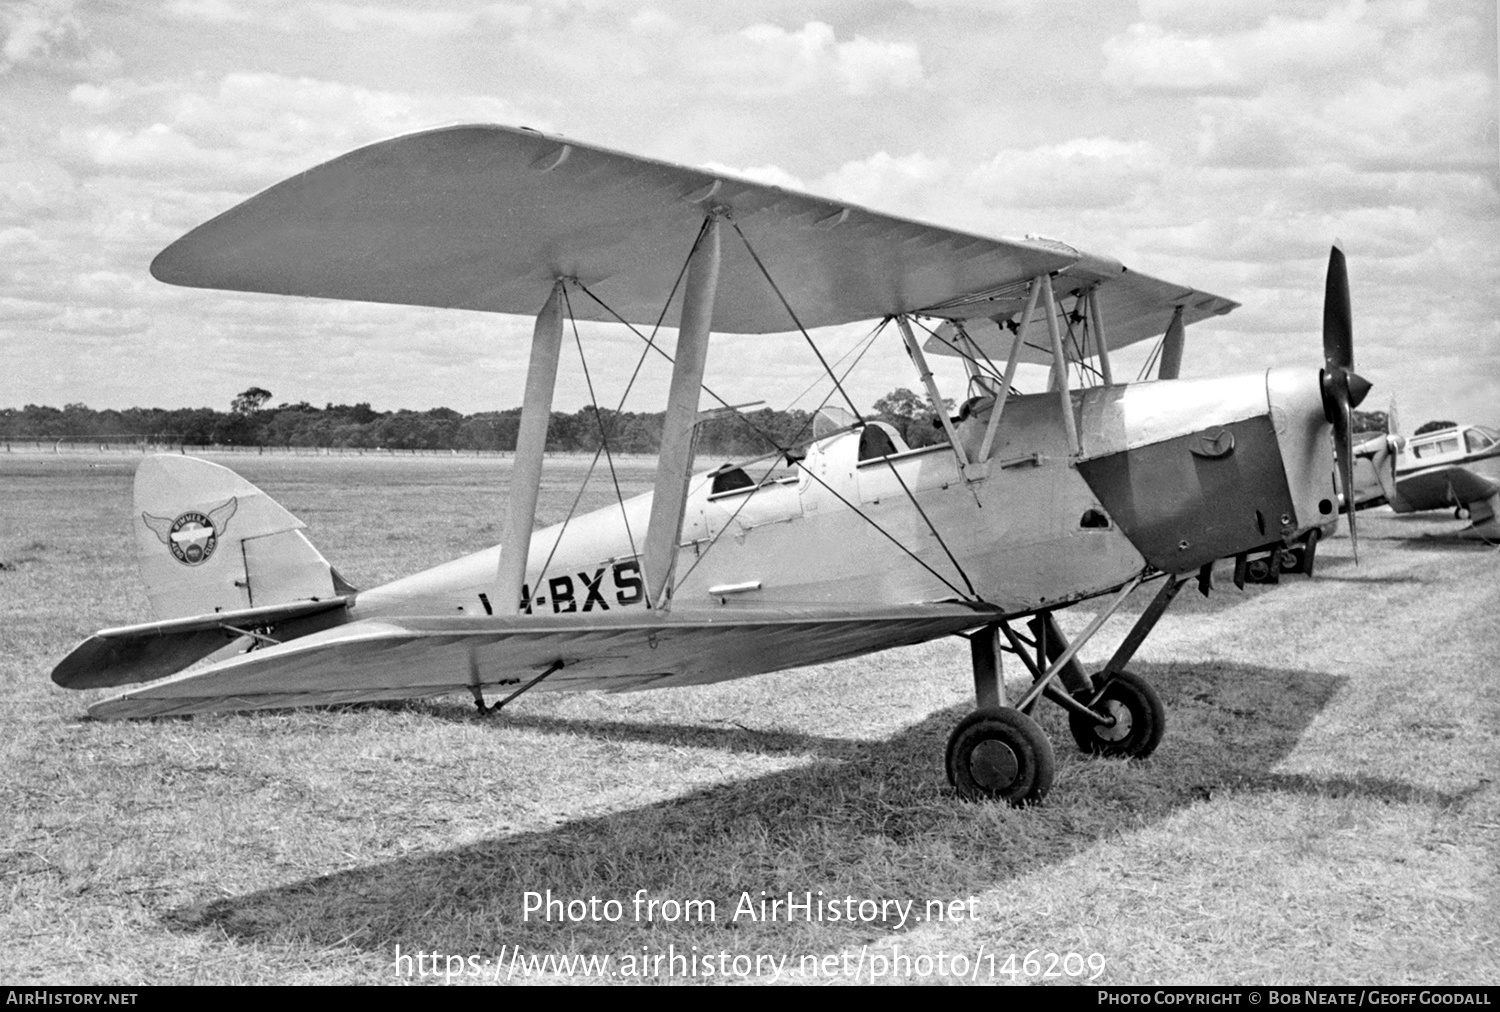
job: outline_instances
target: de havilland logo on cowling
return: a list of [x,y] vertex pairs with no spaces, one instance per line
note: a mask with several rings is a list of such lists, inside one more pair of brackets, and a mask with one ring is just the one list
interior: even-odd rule
[[144,522],[168,548],[177,560],[186,565],[195,566],[207,561],[213,554],[219,538],[227,532],[229,521],[237,509],[237,497],[233,497],[205,513],[197,511],[187,511],[174,518],[159,517],[143,512],[141,516]]

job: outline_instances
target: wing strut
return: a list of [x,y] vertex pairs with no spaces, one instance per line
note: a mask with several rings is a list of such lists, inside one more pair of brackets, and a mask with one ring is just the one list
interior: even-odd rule
[[1109,347],[1103,327],[1098,298],[1098,290],[1097,286],[1088,292],[1086,302],[1090,323],[1093,329],[1103,382],[1105,386],[1113,385],[1112,370]]
[[670,607],[671,577],[678,550],[688,485],[693,462],[693,441],[721,259],[719,215],[708,218],[689,262],[671,385],[665,414],[652,507],[645,539],[642,574],[652,606],[662,610]]
[[942,424],[962,473],[969,478],[969,461],[941,399],[931,372],[920,346],[913,334],[907,316],[901,315],[896,320],[909,354],[917,368],[928,395],[931,406]]
[[1185,331],[1183,321],[1184,306],[1178,305],[1163,337],[1157,379],[1175,379],[1179,377],[1185,341]]
[[498,566],[498,608],[501,615],[520,615],[547,432],[563,333],[562,304],[563,281],[558,279],[536,320],[511,478],[509,518]]
[[979,454],[979,460],[985,462],[989,461],[1001,416],[1013,384],[1021,350],[1041,292],[1041,277],[1030,282],[1026,308],[1017,326],[999,391],[996,396]]
[[1068,381],[1068,364],[1063,346],[1055,296],[1050,276],[1045,274],[1041,278],[1042,295],[1045,305],[1053,357],[1053,386],[1059,393],[1065,430],[1068,440],[1070,453],[1081,453],[1081,449]]

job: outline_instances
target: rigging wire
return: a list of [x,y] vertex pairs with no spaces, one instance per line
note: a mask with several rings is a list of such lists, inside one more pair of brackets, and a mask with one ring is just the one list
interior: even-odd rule
[[1164,334],[1156,343],[1153,347],[1151,352],[1143,364],[1137,376],[1137,381],[1145,380],[1149,374],[1151,369],[1156,365],[1164,346],[1165,336]]
[[930,327],[920,318],[909,316],[908,318],[931,337],[974,366],[976,370],[983,371],[987,370],[992,377],[998,380],[1003,378],[1003,373],[983,349],[979,347],[978,342],[964,331],[966,342],[983,360],[982,364],[973,354],[943,337],[938,331]]
[[[680,269],[649,338],[627,323],[631,330],[646,343],[620,398],[616,413],[621,411],[650,351],[655,350],[672,361],[654,342],[671,302],[681,284],[693,255],[707,230],[708,223],[705,219]],[[601,426],[601,447],[597,448],[573,501],[559,528],[558,534],[545,559],[539,575],[545,574],[557,552],[568,526],[575,515],[589,481],[597,466],[601,451],[606,447]],[[623,499],[616,478],[615,485],[632,550],[633,556],[638,555],[630,529]],[[617,314],[574,277],[573,282],[597,303],[619,319]],[[564,296],[574,328],[575,340],[579,339],[574,315],[564,285]],[[590,393],[597,415],[598,408],[590,379],[589,384]],[[586,380],[588,376],[586,360],[584,365]],[[610,464],[612,477],[614,473],[612,458]],[[581,360],[583,354],[580,340],[579,348]]]
[[563,295],[590,397],[590,403],[596,418],[600,436],[601,445],[610,474],[633,557],[637,553],[636,547],[618,477],[610,450],[607,431],[594,388],[569,297],[564,285]]
[[[886,462],[897,482],[943,550],[968,589],[968,595],[939,573],[887,531],[877,522],[856,507],[811,471],[804,468],[801,472],[821,486],[909,557],[916,562],[957,595],[961,597],[969,596],[976,600],[983,600],[973,586],[972,582],[892,462],[887,457]],[[852,412],[862,425],[867,423],[844,388],[842,381],[859,361],[852,363],[842,376],[834,372],[801,323],[795,312],[736,222],[732,218],[728,219],[753,259],[821,364],[825,372],[834,382],[834,388],[824,400],[820,408],[837,392],[842,395]],[[672,357],[655,344],[655,329],[651,338],[647,338],[640,330],[628,321],[588,287],[575,279],[574,283],[607,313],[648,345],[643,352],[642,358],[651,351],[655,351],[669,362],[673,361]],[[782,441],[749,419],[742,413],[736,411],[733,416],[776,450],[779,457],[790,460],[789,453],[796,440],[789,445],[783,445]],[[659,327],[677,287],[686,271],[692,252],[691,250],[673,289],[673,295],[669,296],[657,323]],[[702,391],[725,408],[732,408],[728,401],[706,385],[701,385]],[[867,340],[866,349],[873,345],[874,338],[890,320],[886,319]],[[693,246],[694,251],[707,228],[706,219]],[[710,543],[711,548],[729,525],[725,525]],[[806,430],[807,422],[798,430],[797,437]],[[706,555],[706,550],[698,556],[700,560]],[[578,500],[576,498],[572,509],[576,510]],[[688,573],[698,564],[696,560]],[[549,566],[552,557],[549,553],[548,562]],[[599,455],[596,451],[595,465]]]
[[[868,423],[857,408],[841,382],[832,372],[827,363],[826,359],[813,341],[789,302],[740,227],[738,222],[729,217],[730,223],[743,242],[745,247],[825,370],[834,381],[835,387],[842,396],[861,425]],[[982,600],[965,571],[893,463],[887,456],[884,461],[910,501],[975,599]]]

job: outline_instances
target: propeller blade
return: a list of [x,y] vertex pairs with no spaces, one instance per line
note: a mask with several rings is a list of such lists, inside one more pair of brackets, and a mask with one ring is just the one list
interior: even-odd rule
[[1330,251],[1325,286],[1323,337],[1325,360],[1330,369],[1339,368],[1352,371],[1354,367],[1352,317],[1346,261],[1342,250],[1335,244]]
[[1357,525],[1354,498],[1353,407],[1361,403],[1371,388],[1370,382],[1354,373],[1352,312],[1346,262],[1343,252],[1336,243],[1330,251],[1325,284],[1323,339],[1326,366],[1322,379],[1325,416],[1333,425],[1340,481],[1346,503],[1352,549],[1357,564]]
[[1332,418],[1340,483],[1344,496],[1354,562],[1358,564],[1357,525],[1357,511],[1354,504],[1354,462],[1352,436],[1352,411],[1348,398],[1347,374],[1339,374],[1334,385],[1342,395]]

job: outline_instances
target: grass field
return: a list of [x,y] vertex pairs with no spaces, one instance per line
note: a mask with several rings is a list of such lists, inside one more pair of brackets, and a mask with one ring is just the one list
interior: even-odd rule
[[[704,688],[623,695],[528,695],[499,718],[479,718],[466,697],[399,705],[107,724],[78,719],[93,695],[61,691],[47,679],[52,665],[93,629],[150,619],[130,554],[130,455],[0,455],[0,749],[0,980],[9,983],[419,983],[525,979],[581,983],[599,979],[527,961],[550,954],[609,956],[613,980],[782,982],[858,978],[1036,983],[1500,983],[1500,559],[1491,547],[1443,538],[1459,526],[1449,518],[1363,514],[1360,565],[1342,536],[1320,547],[1318,577],[1236,592],[1224,572],[1210,599],[1186,589],[1132,667],[1157,685],[1169,709],[1167,739],[1148,762],[1087,759],[1077,753],[1055,707],[1040,712],[1058,750],[1058,780],[1044,807],[1023,810],[957,801],[941,772],[949,729],[972,705],[966,644],[952,639],[847,662]],[[499,541],[507,465],[497,460],[237,457],[230,463],[310,524],[310,537],[356,586],[372,585]],[[735,918],[737,903],[787,896],[871,902],[850,921]],[[564,514],[583,464],[550,461],[542,519]],[[526,913],[527,895],[599,902],[580,920]],[[1097,667],[1126,629],[1118,617],[1083,653]],[[636,460],[621,475],[627,494],[646,489],[650,465]],[[609,482],[595,477],[585,508],[609,501]]]

